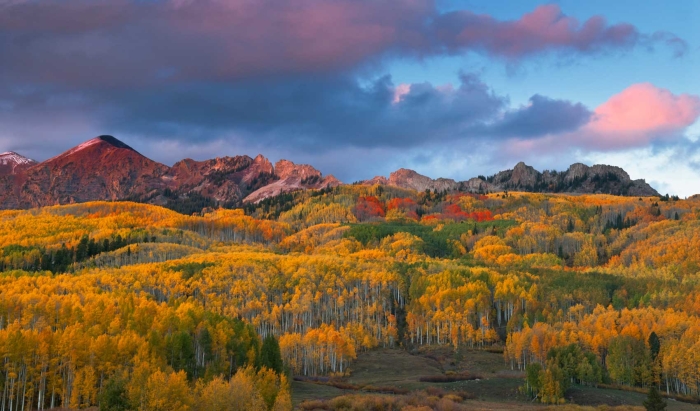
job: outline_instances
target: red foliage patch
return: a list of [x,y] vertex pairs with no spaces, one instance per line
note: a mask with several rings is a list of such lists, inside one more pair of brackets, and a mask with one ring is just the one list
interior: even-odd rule
[[455,204],[449,204],[444,207],[443,212],[443,219],[451,219],[457,221],[461,221],[469,219],[469,213],[464,212],[459,205]]
[[387,203],[387,210],[397,209],[406,210],[415,210],[417,207],[417,203],[413,199],[409,198],[394,198]]
[[418,205],[413,199],[409,198],[394,198],[387,203],[387,210],[397,209],[404,212],[406,217],[415,220],[419,219],[418,215],[416,211],[418,209]]
[[469,214],[469,218],[479,222],[484,221],[492,221],[493,217],[491,211],[487,210],[483,210],[485,211],[481,211],[473,212]]
[[377,198],[373,196],[368,196],[364,197],[359,197],[356,205],[353,211],[355,215],[359,221],[366,221],[378,217],[385,217],[385,212],[384,207],[381,201]]
[[456,194],[451,194],[447,196],[447,201],[452,202],[456,202],[461,198],[465,197],[469,197],[474,198],[478,200],[483,200],[481,201],[488,199],[488,197],[484,195],[480,194],[470,193],[454,193]]
[[444,207],[442,214],[436,215],[432,215],[424,217],[424,220],[432,220],[434,219],[459,221],[472,220],[479,222],[486,221],[492,221],[493,219],[492,213],[488,210],[479,211],[468,213],[462,210],[458,204],[449,204]]

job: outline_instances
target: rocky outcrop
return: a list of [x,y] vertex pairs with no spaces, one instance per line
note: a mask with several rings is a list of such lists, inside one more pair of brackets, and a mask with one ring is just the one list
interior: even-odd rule
[[211,198],[219,202],[236,202],[241,200],[250,193],[268,184],[275,179],[273,165],[264,157],[260,155],[253,159],[247,156],[224,157],[201,161],[186,159],[175,164],[162,178],[170,188],[184,195],[195,192],[205,197]]
[[435,180],[417,173],[412,170],[402,168],[390,174],[388,181],[388,184],[404,188],[412,189],[418,191],[423,191],[427,190],[434,191],[451,191],[455,190],[459,187],[459,183],[451,179],[439,178]]
[[374,178],[367,180],[360,181],[360,182],[356,184],[372,186],[377,185],[386,185],[388,184],[388,180],[386,177],[382,176],[375,176]]
[[456,190],[460,187],[460,183],[456,182],[455,180],[443,178],[434,179],[420,174],[413,170],[403,168],[391,173],[388,179],[382,176],[377,176],[372,179],[362,181],[358,184],[365,185],[387,185],[419,191],[423,191],[427,190],[434,191],[452,191]]
[[622,169],[618,167],[605,165],[595,165],[590,167],[584,164],[578,163],[571,165],[567,171],[563,172],[549,171],[540,172],[520,161],[513,169],[502,171],[488,178],[479,177],[459,182],[449,179],[433,179],[408,169],[401,169],[392,173],[388,179],[380,176],[359,183],[365,185],[388,185],[420,191],[430,190],[445,191],[458,191],[476,193],[498,192],[506,190],[532,192],[610,194],[634,196],[656,196],[660,194],[643,180],[631,180],[628,174]]
[[274,171],[280,180],[295,179],[301,180],[320,179],[322,176],[321,172],[309,165],[303,164],[297,165],[289,160],[282,159],[275,164]]
[[590,168],[586,165],[581,163],[573,163],[569,168],[563,177],[563,181],[567,184],[572,184],[576,180],[585,178]]
[[590,167],[584,164],[576,163],[570,166],[566,172],[546,171],[541,173],[533,168],[520,162],[513,169],[500,172],[486,179],[498,189],[505,190],[539,192],[597,194],[607,194],[631,196],[656,196],[660,194],[643,180],[631,180],[629,176],[622,168],[606,165],[595,165]]
[[523,162],[520,162],[511,170],[502,171],[493,176],[491,183],[497,185],[510,185],[530,189],[535,187],[540,178],[540,173],[532,167],[527,165]]
[[466,181],[461,182],[460,190],[472,193],[486,193],[496,191],[500,191],[497,187],[480,178],[475,177],[470,179]]
[[282,159],[276,163],[274,169],[274,174],[276,181],[264,186],[253,192],[244,199],[244,203],[257,203],[267,198],[276,196],[281,194],[306,189],[323,189],[337,186],[343,184],[338,179],[331,175],[324,178],[321,172],[309,165],[303,164],[298,165],[290,161]]
[[442,178],[432,179],[409,169],[401,169],[392,173],[388,179],[382,176],[377,176],[369,180],[360,181],[358,184],[363,185],[389,185],[411,190],[423,191],[427,190],[440,192],[445,191],[462,191],[474,193],[486,193],[496,191],[502,191],[500,188],[480,178],[472,178],[466,181],[456,182],[455,180]]

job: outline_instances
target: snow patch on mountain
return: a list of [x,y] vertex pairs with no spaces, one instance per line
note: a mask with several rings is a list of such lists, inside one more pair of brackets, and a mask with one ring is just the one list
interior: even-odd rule
[[37,163],[34,160],[30,159],[11,151],[0,154],[0,164],[5,165],[12,165],[10,164],[19,165],[24,165]]

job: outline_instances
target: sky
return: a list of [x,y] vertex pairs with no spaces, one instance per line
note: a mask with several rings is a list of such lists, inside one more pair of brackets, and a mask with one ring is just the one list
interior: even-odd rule
[[616,165],[625,169],[633,179],[643,178],[660,192],[684,196],[700,193],[700,9],[699,1],[562,0],[549,3],[535,1],[361,0],[0,0],[0,151],[12,151],[42,161],[98,135],[111,134],[153,159],[169,165],[183,158],[203,159],[244,154],[307,163],[348,183],[385,174],[405,166],[428,176],[464,180],[479,175],[489,175],[524,161],[538,169],[566,170],[571,163]]

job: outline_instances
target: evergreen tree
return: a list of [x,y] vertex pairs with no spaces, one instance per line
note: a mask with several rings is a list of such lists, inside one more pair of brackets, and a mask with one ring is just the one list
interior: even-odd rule
[[114,376],[108,380],[100,396],[100,411],[120,411],[131,410],[132,408],[128,400],[127,395],[126,381],[118,376]]
[[537,398],[541,389],[542,381],[542,377],[541,375],[543,371],[541,364],[535,362],[527,365],[526,370],[527,375],[526,380],[526,388],[531,398]]
[[260,366],[266,367],[278,373],[282,373],[283,369],[283,365],[280,348],[278,341],[272,334],[268,334],[266,338],[263,341],[260,357]]
[[666,410],[667,404],[663,399],[657,389],[653,385],[649,390],[647,400],[643,404],[647,411],[662,411]]
[[569,218],[567,226],[567,232],[571,233],[572,232],[575,230],[575,224],[573,219]]
[[648,342],[650,349],[652,357],[652,360],[656,360],[657,357],[660,351],[660,340],[656,333],[652,332],[649,337]]

